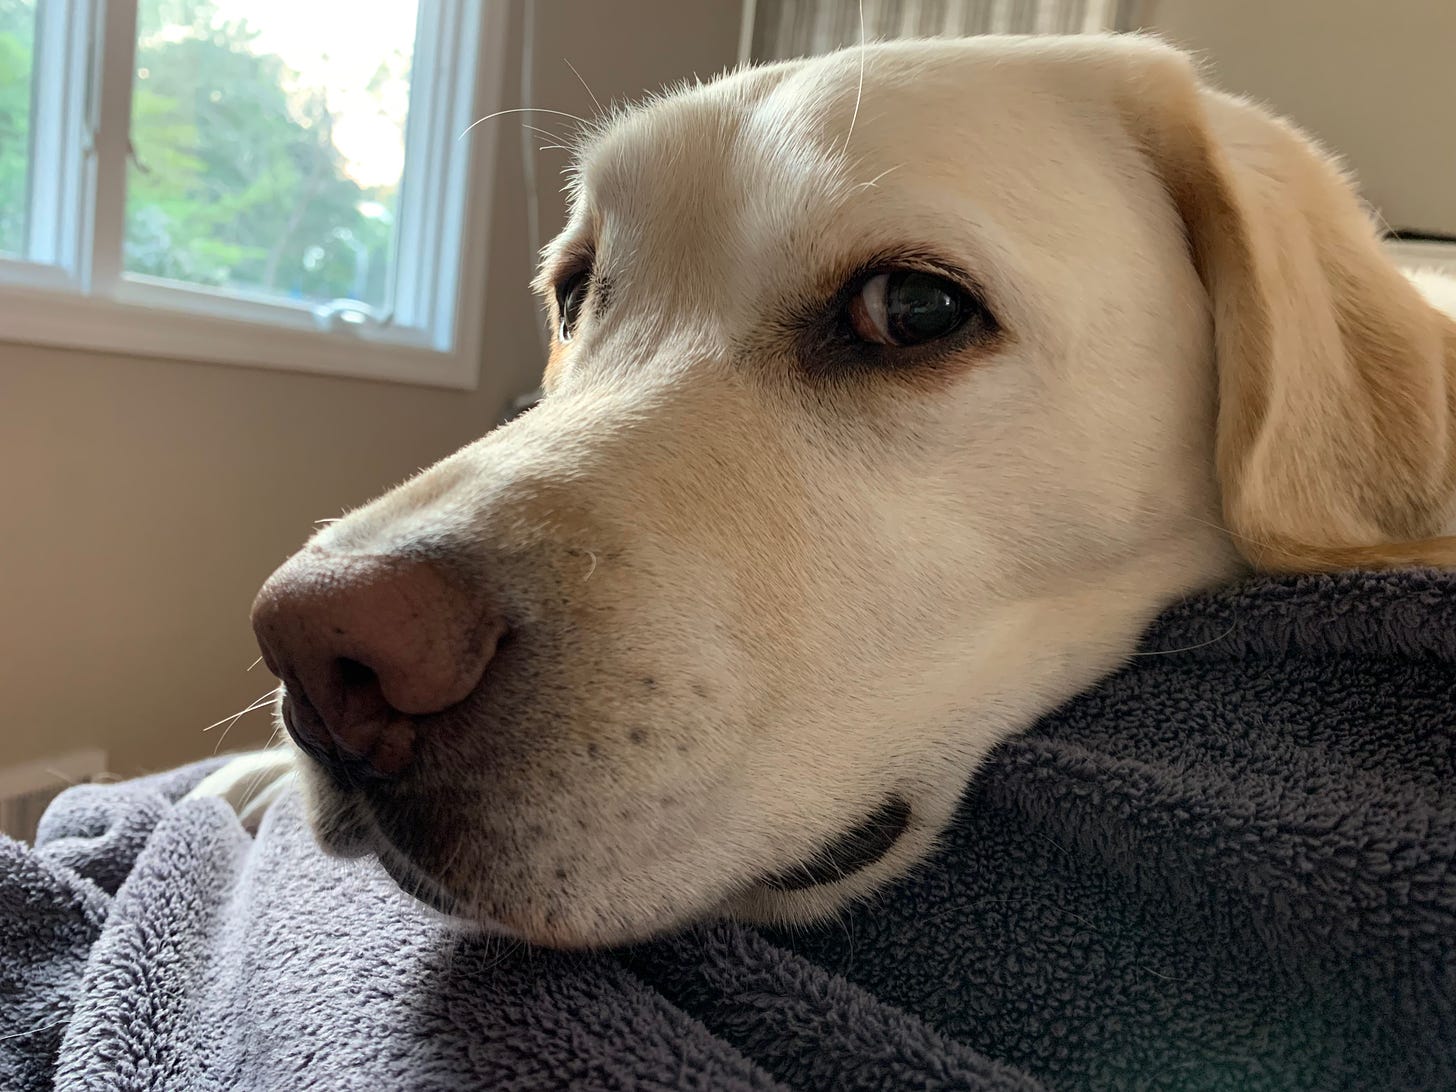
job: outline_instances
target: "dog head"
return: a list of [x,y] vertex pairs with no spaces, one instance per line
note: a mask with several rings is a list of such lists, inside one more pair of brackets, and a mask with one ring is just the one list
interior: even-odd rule
[[902,42],[741,72],[620,112],[589,135],[582,149],[568,226],[547,251],[539,281],[556,332],[541,405],[322,531],[263,588],[254,619],[269,665],[286,683],[281,713],[300,745],[314,819],[324,844],[341,853],[375,852],[406,889],[462,917],[561,947],[617,943],[720,912],[776,922],[812,919],[904,872],[929,853],[974,770],[996,743],[1116,666],[1160,607],[1247,565],[1288,568],[1451,559],[1450,543],[1432,539],[1452,493],[1451,330],[1386,263],[1346,183],[1311,145],[1261,111],[1204,89],[1182,55],[1145,39]]

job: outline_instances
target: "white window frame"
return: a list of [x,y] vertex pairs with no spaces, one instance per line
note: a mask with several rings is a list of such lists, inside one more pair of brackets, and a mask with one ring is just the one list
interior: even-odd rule
[[1384,245],[1394,261],[1404,269],[1434,271],[1456,278],[1456,241],[1449,241],[1433,239],[1387,239]]
[[42,0],[37,9],[31,174],[52,184],[32,187],[25,257],[0,257],[0,341],[85,349],[125,355],[241,365],[472,390],[479,380],[495,140],[487,126],[463,135],[473,120],[499,107],[507,4],[492,0],[421,0],[391,278],[392,313],[381,318],[343,302],[333,308],[122,273],[121,263],[137,0]]
[[974,13],[983,33],[1003,33],[1016,28],[1014,22],[1031,16],[1028,32],[1059,33],[1074,29],[1089,33],[1137,27],[1146,13],[1141,10],[1150,0],[1083,0],[1080,12],[1071,0],[993,0],[952,0],[928,6],[921,0],[904,0],[888,10],[882,0],[743,0],[738,55],[740,64],[775,60],[855,45],[863,35],[871,41],[912,35],[941,34],[956,36],[970,32],[967,17]]

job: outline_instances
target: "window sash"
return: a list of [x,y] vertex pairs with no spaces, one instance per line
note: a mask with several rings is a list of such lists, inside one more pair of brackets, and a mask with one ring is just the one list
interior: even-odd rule
[[459,93],[460,88],[474,86],[476,55],[453,47],[451,43],[480,41],[483,4],[469,0],[420,0],[405,143],[405,166],[401,180],[390,279],[391,320],[397,325],[433,331],[438,344],[447,344],[452,337],[458,308],[450,287],[461,263],[469,182],[468,157],[462,153],[462,136],[472,121],[473,96]]
[[741,60],[768,61],[818,54],[860,43],[863,18],[863,40],[970,35],[993,33],[1081,33],[1130,28],[1140,19],[1140,0],[746,0],[740,46]]
[[[202,359],[466,387],[477,382],[480,333],[463,313],[465,303],[482,295],[494,136],[459,137],[499,97],[505,5],[468,0],[420,0],[387,305],[382,309],[312,304],[234,289],[222,290],[128,273],[123,268],[126,187],[136,43],[137,0],[39,0],[33,73],[31,177],[48,183],[29,186],[26,248],[22,257],[0,259],[0,339]],[[220,342],[224,329],[256,339],[258,360]]]
[[79,287],[86,265],[87,165],[91,144],[90,77],[98,0],[43,0],[37,5],[32,70],[29,177],[24,261],[6,261],[8,280],[30,265],[52,267],[66,286]]
[[90,115],[92,119],[89,154],[89,209],[83,246],[89,245],[88,260],[82,270],[82,283],[86,292],[112,297],[122,276],[127,164],[131,154],[130,129],[138,5],[136,0],[94,0],[97,16],[92,69]]

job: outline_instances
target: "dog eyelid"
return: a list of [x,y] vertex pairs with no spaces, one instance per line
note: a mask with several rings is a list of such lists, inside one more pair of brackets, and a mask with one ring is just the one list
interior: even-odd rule
[[841,291],[838,312],[848,334],[859,343],[893,350],[917,348],[947,338],[970,323],[984,329],[996,325],[980,292],[967,286],[968,279],[921,262],[881,264],[851,279]]
[[592,271],[589,266],[580,268],[557,281],[555,292],[558,317],[557,338],[563,342],[571,340],[592,284]]

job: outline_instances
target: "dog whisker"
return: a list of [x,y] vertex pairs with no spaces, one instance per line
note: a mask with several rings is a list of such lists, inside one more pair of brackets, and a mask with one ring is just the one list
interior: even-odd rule
[[1210,646],[1219,643],[1234,633],[1238,626],[1236,622],[1231,624],[1224,632],[1213,638],[1199,643],[1172,649],[1166,649],[1132,653],[1132,657],[1145,657],[1178,654]]
[[855,102],[848,130],[841,151],[842,156],[847,152],[855,127],[863,95],[866,55],[865,18],[863,0],[858,1],[858,11],[860,35],[859,68],[858,82]]
[[1222,532],[1235,539],[1269,550],[1276,549],[1273,544],[1234,530],[1217,521],[1207,520],[1190,514],[1187,518],[1192,521]]
[[878,186],[877,183],[906,164],[897,164],[881,172],[868,181],[857,185],[856,189],[860,191]]
[[275,700],[280,688],[275,687],[255,701],[229,718],[224,718],[207,727],[203,731],[208,732],[222,724],[226,723],[215,744],[213,754],[217,754],[231,729],[241,719],[248,714],[270,705]]
[[563,58],[565,63],[585,89],[590,97],[598,113],[602,115],[606,113],[597,97],[585,80],[573,64],[568,60]]
[[498,937],[492,934],[485,934],[488,938],[499,941],[501,951],[490,963],[485,966],[484,970],[492,970],[499,966],[525,945],[520,939],[502,936]]
[[244,708],[236,713],[224,717],[204,728],[202,732],[208,732],[225,723],[230,724],[243,716],[268,704],[275,698],[278,691],[278,687],[273,687],[268,692],[256,699]]
[[479,125],[496,118],[512,114],[537,112],[551,114],[571,119],[586,127],[590,127],[591,123],[586,119],[570,112],[538,107],[520,107],[496,111],[482,117],[471,123],[460,133],[456,140],[461,139]]
[[542,127],[522,122],[522,128],[538,135],[552,140],[561,141],[568,139],[562,135],[546,129]]
[[35,1035],[43,1034],[64,1026],[70,1021],[68,1016],[48,1024],[0,1036],[0,1042],[9,1041]]
[[[260,789],[264,780],[272,771],[268,768],[261,768],[253,773],[242,797],[244,801],[250,800],[253,795]],[[284,730],[281,721],[276,723],[267,743],[264,749],[270,749],[278,745]]]

